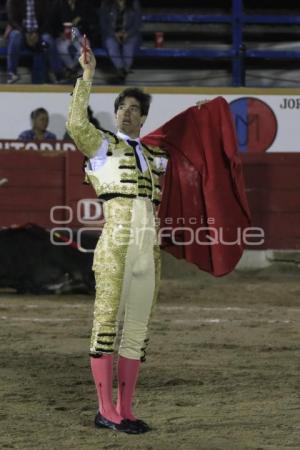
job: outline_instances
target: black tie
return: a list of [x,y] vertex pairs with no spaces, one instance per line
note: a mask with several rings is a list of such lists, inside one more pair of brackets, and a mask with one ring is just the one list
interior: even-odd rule
[[136,147],[138,146],[138,142],[134,140],[127,140],[127,143],[133,148],[135,156],[136,162],[138,168],[142,173],[142,169],[139,157],[137,153]]

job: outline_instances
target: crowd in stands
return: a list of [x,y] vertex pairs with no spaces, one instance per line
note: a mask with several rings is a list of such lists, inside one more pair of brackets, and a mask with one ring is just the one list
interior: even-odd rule
[[[72,83],[78,74],[78,58],[81,48],[83,34],[86,34],[97,58],[103,58],[97,69],[97,83],[123,83],[132,70],[133,59],[136,53],[135,75],[129,76],[127,82],[163,85],[233,85],[294,86],[299,84],[299,23],[300,11],[298,3],[294,0],[276,3],[263,0],[256,2],[245,0],[226,1],[222,0],[187,0],[183,2],[175,2],[168,0],[71,0],[0,0],[0,81],[9,83],[28,82],[28,68],[32,63],[31,78],[32,83]],[[72,38],[72,27],[76,28],[75,39]],[[141,46],[141,33],[144,37]],[[288,55],[289,50],[295,51]]]
[[23,50],[28,50],[36,57],[40,57],[44,65],[44,82],[56,83],[66,79],[71,79],[77,75],[78,63],[82,42],[82,35],[86,35],[91,46],[102,46],[106,49],[117,77],[120,81],[124,81],[132,66],[134,54],[140,43],[141,11],[139,0],[7,0],[5,7],[7,18],[7,24],[4,35],[7,49],[7,83],[12,84],[19,80],[18,69],[20,57]]

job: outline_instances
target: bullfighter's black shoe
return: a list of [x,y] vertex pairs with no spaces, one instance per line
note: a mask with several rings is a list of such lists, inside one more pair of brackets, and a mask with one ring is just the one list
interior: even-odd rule
[[130,422],[133,427],[137,428],[139,434],[147,432],[151,430],[150,426],[142,420],[138,419],[134,420],[124,419],[129,422]]
[[123,419],[119,424],[113,422],[109,420],[103,416],[98,412],[95,418],[95,426],[98,428],[106,428],[121,432],[124,432],[130,434],[140,434],[139,427],[137,426],[132,422],[126,419]]

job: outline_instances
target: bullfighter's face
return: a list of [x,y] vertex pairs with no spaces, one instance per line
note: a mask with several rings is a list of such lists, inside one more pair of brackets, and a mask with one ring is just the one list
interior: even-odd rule
[[138,137],[140,133],[140,130],[145,121],[146,118],[147,117],[141,114],[141,107],[139,101],[133,97],[125,97],[120,104],[116,113],[116,120],[118,129],[125,134],[134,139]]

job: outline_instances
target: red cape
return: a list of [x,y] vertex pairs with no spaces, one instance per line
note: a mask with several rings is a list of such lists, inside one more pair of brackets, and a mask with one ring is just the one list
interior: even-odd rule
[[161,247],[176,257],[185,259],[195,264],[201,269],[217,276],[225,275],[233,270],[242,255],[244,247],[242,235],[244,229],[250,226],[250,214],[245,189],[241,163],[238,153],[238,146],[229,105],[224,98],[218,97],[198,107],[192,107],[174,117],[156,130],[142,138],[142,143],[160,147],[170,155],[165,178],[161,204],[159,210],[161,241]]

